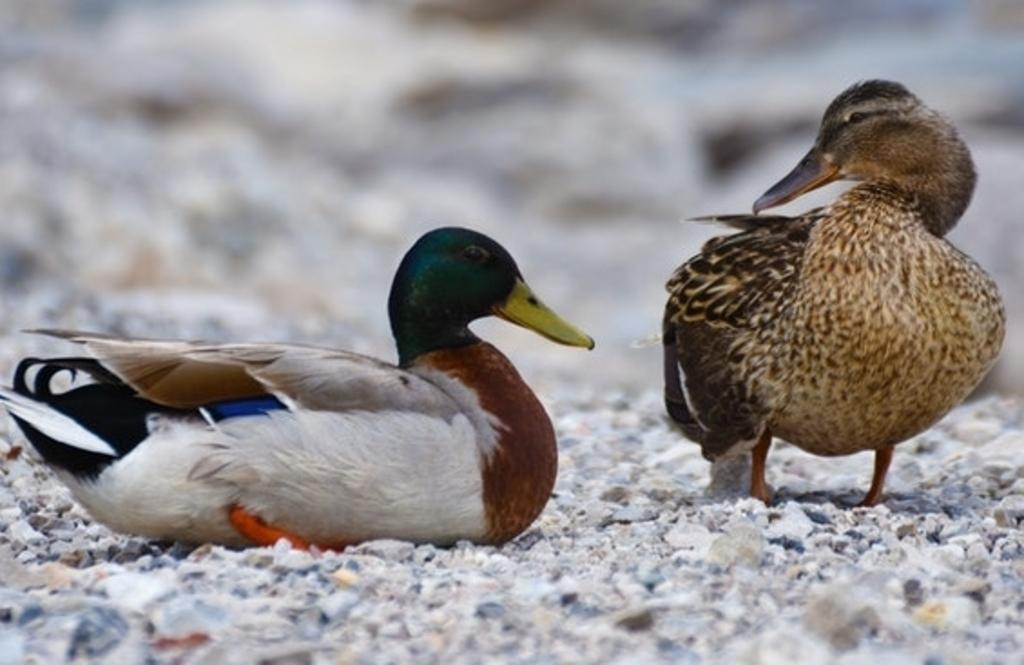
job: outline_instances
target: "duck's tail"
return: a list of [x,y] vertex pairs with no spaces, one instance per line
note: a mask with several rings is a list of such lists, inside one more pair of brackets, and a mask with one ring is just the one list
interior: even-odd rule
[[[28,440],[47,463],[81,477],[95,477],[114,461],[127,455],[151,434],[155,418],[191,419],[211,425],[230,418],[256,416],[287,408],[276,396],[268,395],[209,403],[197,409],[179,409],[158,404],[143,397],[95,360],[90,358],[70,357],[48,359],[26,358],[17,365],[12,388],[0,388],[0,405],[5,406]],[[65,372],[70,380],[63,391],[54,388],[54,379]]]
[[[16,369],[12,388],[0,388],[0,402],[10,413],[25,436],[46,462],[80,476],[95,476],[112,462],[128,453],[149,434],[148,415],[168,410],[141,398],[97,362],[87,358],[63,358],[45,359],[29,358],[21,361]],[[54,392],[53,379],[63,372],[68,372],[73,383],[80,372],[88,375],[92,382],[60,392]]]
[[67,415],[59,411],[50,405],[6,388],[0,388],[0,400],[33,444],[37,444],[32,435],[37,434],[65,446],[69,446],[80,450],[116,458],[118,453],[108,443]]

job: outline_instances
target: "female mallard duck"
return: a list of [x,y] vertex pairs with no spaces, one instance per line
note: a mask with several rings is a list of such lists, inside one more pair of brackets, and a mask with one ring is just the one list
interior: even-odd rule
[[[663,327],[666,408],[686,436],[700,443],[709,460],[753,449],[752,496],[769,501],[763,468],[773,434],[817,455],[842,455],[875,450],[875,476],[862,505],[871,506],[880,500],[894,445],[928,428],[968,395],[994,363],[1004,337],[1004,311],[996,285],[976,263],[943,239],[967,208],[976,178],[969,151],[949,122],[896,82],[870,81],[851,86],[827,108],[814,146],[796,168],[754,203],[754,215],[716,217],[743,232],[713,239],[671,277]],[[861,181],[830,204],[795,218],[756,215],[839,178]]]
[[[514,260],[504,248],[479,232],[447,227],[425,234],[403,258],[390,292],[389,315],[398,350],[398,366],[345,351],[278,344],[211,345],[179,341],[147,341],[63,332],[49,333],[82,344],[92,357],[25,359],[17,367],[13,389],[0,391],[0,397],[31,443],[96,519],[119,531],[157,538],[236,545],[271,544],[283,536],[298,547],[339,548],[366,540],[386,537],[444,545],[462,539],[499,544],[520,534],[541,512],[556,480],[557,450],[552,424],[538,400],[504,355],[469,331],[467,323],[492,314],[535,331],[558,343],[593,348],[593,340],[546,308],[526,285]],[[56,393],[52,380],[63,371],[89,377],[92,382]]]

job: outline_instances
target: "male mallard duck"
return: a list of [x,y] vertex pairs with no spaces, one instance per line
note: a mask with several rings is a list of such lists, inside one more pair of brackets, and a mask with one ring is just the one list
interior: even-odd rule
[[[505,543],[530,525],[546,504],[556,478],[557,452],[554,431],[542,405],[505,356],[469,331],[468,323],[491,314],[533,330],[558,343],[593,348],[593,340],[546,308],[526,285],[513,258],[502,246],[477,231],[444,227],[423,235],[401,261],[390,293],[389,316],[399,355],[398,365],[340,350],[277,344],[213,344],[125,339],[69,332],[48,332],[83,345],[91,357],[24,359],[16,370],[13,389],[0,391],[0,397],[28,439],[94,517],[116,530],[155,538],[236,545],[271,544],[283,536],[299,547],[339,548],[362,541],[386,537],[445,545],[463,539],[486,543]],[[53,379],[63,372],[91,378],[91,382],[56,393]]]
[[[967,208],[976,180],[970,153],[950,123],[898,83],[874,80],[854,85],[838,96],[826,110],[815,144],[798,166],[754,203],[754,214],[713,218],[740,229],[741,233],[713,239],[676,271],[666,286],[670,294],[663,322],[666,408],[686,436],[700,443],[709,460],[753,449],[752,496],[769,501],[763,466],[773,434],[813,454],[833,456],[875,450],[875,475],[862,506],[879,502],[894,446],[931,426],[970,393],[994,363],[1004,337],[1004,312],[997,286],[976,263],[943,239]],[[794,218],[756,214],[840,178],[861,181],[829,205]]]

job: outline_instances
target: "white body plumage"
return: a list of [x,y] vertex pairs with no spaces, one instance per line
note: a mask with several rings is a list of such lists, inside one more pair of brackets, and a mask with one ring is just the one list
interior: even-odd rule
[[172,350],[157,343],[95,339],[86,342],[95,355],[129,377],[150,373],[173,354],[175,366],[150,391],[187,384],[181,378],[241,366],[288,408],[217,420],[158,413],[147,418],[148,436],[121,457],[92,432],[40,400],[4,388],[0,394],[9,411],[62,444],[111,457],[97,474],[80,474],[55,467],[76,498],[96,519],[116,530],[156,538],[244,545],[249,543],[228,521],[228,508],[237,504],[269,523],[290,525],[295,534],[311,542],[343,544],[387,536],[446,545],[461,539],[484,540],[487,530],[483,493],[483,468],[496,447],[502,423],[482,408],[475,394],[444,374],[430,369],[408,371],[359,355],[308,347],[243,345],[228,347],[175,346]]

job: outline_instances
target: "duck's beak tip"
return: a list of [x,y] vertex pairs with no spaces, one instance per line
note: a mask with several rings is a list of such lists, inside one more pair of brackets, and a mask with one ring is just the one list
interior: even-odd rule
[[491,309],[496,316],[515,324],[533,330],[548,339],[560,344],[592,350],[595,346],[594,339],[560,317],[541,302],[520,278],[515,285],[505,302]]
[[839,167],[814,147],[785,177],[770,188],[759,198],[754,202],[753,211],[755,215],[766,209],[785,204],[800,196],[840,178],[841,174]]

